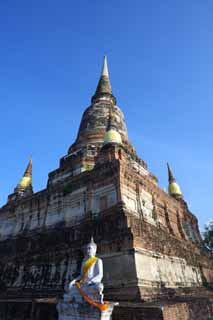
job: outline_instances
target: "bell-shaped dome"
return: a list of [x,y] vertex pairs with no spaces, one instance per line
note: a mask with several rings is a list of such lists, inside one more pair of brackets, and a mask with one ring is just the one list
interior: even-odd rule
[[104,144],[113,143],[121,144],[122,142],[121,136],[115,129],[111,129],[109,130],[105,133],[104,140]]
[[22,177],[21,181],[19,183],[19,187],[20,189],[24,189],[30,186],[31,186],[31,182],[32,182],[30,177]]
[[176,182],[173,182],[169,184],[168,190],[170,195],[182,196],[182,194],[181,190],[179,186]]

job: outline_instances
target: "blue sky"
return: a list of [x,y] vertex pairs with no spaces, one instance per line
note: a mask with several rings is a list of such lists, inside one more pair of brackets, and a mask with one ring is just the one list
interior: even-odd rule
[[212,166],[213,150],[213,128],[212,123],[213,109],[213,2],[209,0],[168,1],[144,0],[102,1],[43,0],[31,1],[0,1],[0,121],[1,152],[0,163],[0,206],[6,202],[7,195],[13,191],[27,164],[30,153],[33,157],[33,179],[35,192],[46,187],[48,173],[58,167],[59,158],[66,154],[68,148],[75,139],[82,113],[89,104],[96,87],[100,73],[103,55],[107,54],[113,92],[125,116],[130,140],[136,148],[138,153],[148,164],[149,168],[159,179],[159,183],[162,188],[167,188],[167,177],[166,162],[169,161],[191,210],[197,215],[201,229],[206,222],[213,218],[213,212],[211,203],[213,174]]

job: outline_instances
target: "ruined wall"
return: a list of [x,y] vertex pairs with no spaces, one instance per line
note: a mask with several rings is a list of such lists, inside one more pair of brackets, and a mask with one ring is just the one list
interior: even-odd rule
[[146,300],[160,294],[164,294],[165,288],[176,289],[183,287],[191,288],[202,286],[207,283],[213,285],[213,260],[210,253],[206,252],[203,246],[197,223],[197,219],[189,211],[186,203],[182,200],[176,200],[159,188],[156,183],[145,169],[136,168],[128,158],[124,158],[121,167],[121,198],[125,206],[129,225],[133,234],[135,253],[135,260],[137,273],[138,283],[141,293],[141,297]]
[[[45,190],[30,197],[3,207],[0,213],[0,270],[1,294],[16,294],[20,291],[30,290],[30,294],[47,295],[63,290],[64,283],[73,277],[79,268],[83,253],[81,247],[94,236],[99,245],[99,253],[106,261],[106,265],[113,266],[115,273],[111,286],[119,284],[123,285],[122,275],[120,271],[119,261],[123,261],[124,271],[129,269],[128,276],[124,276],[123,279],[130,277],[135,278],[135,271],[134,258],[132,262],[132,270],[129,265],[131,258],[125,258],[129,254],[124,252],[131,247],[132,239],[127,227],[127,222],[119,203],[117,169],[118,163],[114,162],[108,166],[104,166],[93,172],[87,172],[71,178],[67,178],[63,183],[56,186],[50,186]],[[119,258],[115,255],[119,251]],[[107,272],[106,277],[110,278]]]
[[157,186],[157,183],[153,180],[148,171],[141,167],[141,169],[136,169],[130,160],[124,158],[122,163],[121,172],[121,198],[129,212],[152,224],[157,226],[159,225],[169,233],[182,240],[188,240],[198,244],[202,242],[198,227],[197,218],[189,211],[186,203],[182,200],[177,200],[173,198]]
[[[185,287],[202,286],[202,278],[200,270],[198,266],[188,265],[185,259],[183,259],[166,255],[163,255],[159,253],[138,248],[136,250],[135,257],[137,273],[138,278],[141,285],[151,287],[162,284],[166,287],[177,288],[181,286]],[[140,267],[143,266],[143,268]]]
[[103,217],[94,217],[94,219],[85,220],[81,223],[71,227],[60,226],[59,224],[57,228],[44,230],[38,233],[32,233],[24,235],[20,235],[15,238],[6,239],[0,242],[0,297],[19,296],[42,296],[55,295],[63,292],[65,282],[76,276],[80,269],[81,261],[83,257],[82,247],[89,241],[92,233],[99,244],[98,249],[98,255],[102,257],[104,261],[104,281],[111,287],[123,287],[129,283],[133,283],[136,278],[136,273],[133,252],[129,251],[132,246],[132,237],[127,227],[126,219],[120,207],[115,207],[112,209],[108,209]]
[[138,281],[141,292],[141,297],[146,300],[165,293],[167,288],[171,291],[170,289],[174,289],[172,294],[178,294],[181,288],[190,288],[213,285],[213,260],[211,254],[207,252],[204,248],[192,242],[180,240],[173,235],[168,233],[168,231],[161,228],[161,226],[156,226],[145,221],[127,212],[128,220],[128,224],[134,236],[135,257]]
[[[117,162],[109,166],[95,171],[82,173],[77,176],[66,178],[63,182],[56,185],[50,184],[48,188],[29,197],[16,202],[10,202],[0,210],[0,241],[11,237],[15,237],[24,233],[39,232],[45,229],[54,228],[59,225],[68,226],[74,225],[91,215],[98,215],[103,211],[115,205],[120,201],[118,198],[118,177]],[[60,174],[63,176],[63,172]]]
[[123,301],[127,300],[131,301],[148,300],[154,297],[165,294],[165,289],[174,289],[177,294],[177,287],[199,287],[212,282],[212,263],[209,255],[203,251],[197,226],[196,218],[189,212],[185,203],[173,199],[157,186],[157,180],[140,163],[136,164],[136,160],[129,159],[124,151],[114,147],[110,149],[105,148],[98,158],[94,169],[71,177],[66,177],[56,183],[49,183],[48,188],[30,197],[4,207],[0,210],[0,269],[1,297],[20,296],[53,296],[62,293],[65,282],[77,274],[83,255],[81,248],[93,235],[98,245],[98,253],[104,260],[104,271],[105,293],[107,298]]

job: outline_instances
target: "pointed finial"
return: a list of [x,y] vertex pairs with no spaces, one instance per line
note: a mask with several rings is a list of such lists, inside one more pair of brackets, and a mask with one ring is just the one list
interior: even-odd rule
[[169,194],[177,199],[181,199],[182,197],[182,193],[180,188],[174,177],[170,167],[168,163],[167,162],[168,172],[168,177],[169,183],[168,190]]
[[107,57],[105,54],[104,58],[102,70],[102,76],[105,76],[109,78],[109,75],[107,61]]
[[168,175],[169,183],[175,182],[176,181],[173,175],[170,167],[168,162],[167,161]]

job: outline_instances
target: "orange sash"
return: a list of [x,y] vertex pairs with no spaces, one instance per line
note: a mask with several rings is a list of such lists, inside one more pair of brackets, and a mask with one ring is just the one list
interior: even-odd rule
[[97,302],[92,299],[83,291],[81,287],[81,283],[83,283],[85,279],[87,273],[91,266],[97,261],[97,257],[93,256],[86,261],[83,266],[83,274],[81,279],[75,284],[84,300],[90,304],[91,305],[97,308],[101,311],[103,311],[107,310],[109,306],[109,302],[105,302],[102,304],[98,302]]
[[102,304],[98,302],[97,302],[92,299],[83,291],[79,282],[76,282],[76,286],[78,289],[81,295],[87,303],[88,303],[93,306],[97,308],[101,311],[105,311],[107,310],[109,306],[109,302],[107,301],[106,301]]

